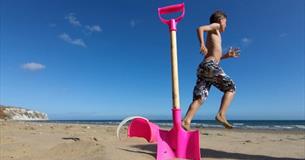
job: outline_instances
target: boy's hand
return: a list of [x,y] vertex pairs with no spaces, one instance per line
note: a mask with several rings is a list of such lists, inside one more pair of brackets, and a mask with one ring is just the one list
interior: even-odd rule
[[204,46],[206,45],[201,45],[200,48],[200,53],[204,54],[205,56],[208,52],[208,51],[206,47]]
[[238,48],[233,48],[231,46],[227,54],[229,58],[230,57],[236,58],[240,56],[240,49]]

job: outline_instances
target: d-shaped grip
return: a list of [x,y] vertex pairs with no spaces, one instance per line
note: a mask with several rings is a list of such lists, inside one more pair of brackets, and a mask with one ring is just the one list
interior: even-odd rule
[[[163,23],[168,25],[170,29],[170,31],[176,30],[176,24],[182,20],[185,14],[185,8],[184,3],[180,3],[182,4],[177,4],[164,7],[160,8],[158,8],[158,14],[160,19]],[[182,14],[178,17],[177,18],[168,20],[162,17],[163,14],[175,13],[176,12],[182,12]]]

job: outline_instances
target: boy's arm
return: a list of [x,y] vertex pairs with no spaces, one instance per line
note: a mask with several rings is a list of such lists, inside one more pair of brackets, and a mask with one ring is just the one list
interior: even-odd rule
[[200,44],[200,52],[204,54],[205,56],[208,52],[208,51],[205,45],[204,41],[204,37],[203,33],[206,32],[212,31],[214,30],[218,30],[220,29],[220,25],[217,23],[212,23],[214,24],[204,25],[197,28],[197,34]]
[[238,58],[240,55],[240,49],[238,48],[233,48],[231,47],[227,53],[222,55],[221,60],[229,58]]
[[221,58],[221,60],[226,59],[232,57],[227,54],[223,54]]

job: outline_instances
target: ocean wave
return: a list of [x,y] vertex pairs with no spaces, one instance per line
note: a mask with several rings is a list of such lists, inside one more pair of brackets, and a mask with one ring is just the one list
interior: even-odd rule
[[275,125],[274,128],[281,129],[293,129],[295,127],[291,126],[285,126]]
[[233,126],[243,126],[245,124],[243,123],[233,123]]
[[296,128],[303,129],[305,130],[305,125],[295,125]]
[[218,125],[214,124],[216,125],[212,124],[204,124],[203,127],[205,127],[210,128],[208,127],[215,128],[222,128],[224,126],[220,125]]
[[[232,123],[234,127],[234,128],[245,129],[259,129],[276,130],[305,130],[305,125],[259,125],[255,124],[237,123]],[[223,125],[215,123],[206,123],[194,122],[196,123],[191,123],[191,126],[197,128],[202,128],[200,127],[207,128],[223,128]],[[173,126],[172,122],[166,121],[168,122],[156,122],[156,124],[162,127],[171,127]],[[116,125],[119,123],[117,122],[101,122],[103,123],[98,123],[101,124]]]
[[256,126],[252,125],[254,126],[248,125],[246,125],[245,128],[254,129],[273,129],[269,126],[264,126],[258,125]]
[[157,123],[157,125],[168,127],[170,127],[174,125],[171,123]]
[[[231,123],[233,124],[234,128],[243,129],[258,129],[277,130],[298,130],[305,131],[305,121],[236,121]],[[118,125],[120,122],[120,120],[50,120],[48,121],[42,121],[40,122],[46,123],[50,122],[61,123],[68,123],[83,124],[87,124],[108,125]],[[191,123],[191,126],[195,128],[223,128],[223,126],[222,125],[211,120],[205,121],[201,121],[195,120],[195,121]],[[156,124],[162,127],[172,127],[173,125],[172,121],[170,120],[152,120],[151,122]]]

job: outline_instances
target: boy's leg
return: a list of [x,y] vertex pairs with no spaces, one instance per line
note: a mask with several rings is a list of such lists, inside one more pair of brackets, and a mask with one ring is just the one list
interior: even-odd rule
[[193,118],[195,114],[198,110],[202,104],[206,99],[208,95],[209,90],[211,86],[211,83],[206,82],[204,79],[198,78],[195,86],[193,92],[193,102],[191,103],[185,116],[182,123],[182,127],[186,130],[190,130],[190,125]]
[[185,117],[184,118],[182,123],[182,127],[186,130],[191,130],[190,126],[191,122],[191,121],[193,118],[195,114],[202,104],[202,100],[200,96],[199,98],[195,99],[190,105],[187,112]]
[[216,66],[216,71],[217,75],[216,75],[214,80],[213,85],[223,92],[224,94],[222,98],[220,107],[218,112],[215,118],[218,122],[222,123],[226,128],[233,128],[233,127],[226,119],[226,112],[230,104],[234,97],[236,88],[235,84],[231,78],[227,75],[224,72],[221,68],[220,66]]
[[229,91],[225,92],[222,98],[222,99],[219,111],[216,117],[216,120],[223,124],[226,128],[230,128],[234,127],[226,120],[226,112],[230,104],[234,97],[235,91]]

